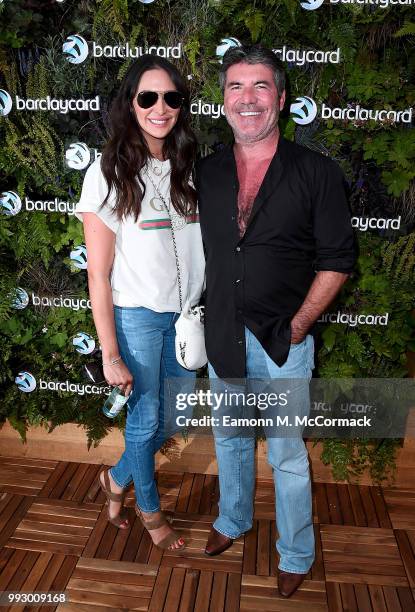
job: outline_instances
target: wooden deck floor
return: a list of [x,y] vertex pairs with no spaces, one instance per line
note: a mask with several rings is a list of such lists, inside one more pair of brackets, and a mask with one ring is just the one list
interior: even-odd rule
[[[261,480],[257,483],[254,528],[225,553],[213,559],[206,557],[203,552],[210,526],[217,511],[218,483],[216,476],[184,473],[159,473],[158,478],[163,508],[174,511],[174,523],[187,539],[187,549],[180,553],[158,551],[133,513],[133,493],[127,499],[131,530],[121,532],[107,523],[103,495],[97,485],[98,465],[0,457],[0,591],[66,591],[71,602],[56,608],[65,612],[96,612],[112,610],[148,610],[155,612],[285,611],[290,612],[356,611],[369,612],[415,612],[415,491],[351,485],[314,484],[314,517],[317,551],[316,562],[301,589],[289,600],[279,597],[276,586],[277,560],[274,543],[275,535],[273,482]],[[54,606],[28,607],[14,605],[11,610],[54,610]]]

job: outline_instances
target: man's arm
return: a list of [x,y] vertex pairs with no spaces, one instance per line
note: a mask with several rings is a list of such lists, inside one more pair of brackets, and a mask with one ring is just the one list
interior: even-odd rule
[[308,331],[336,296],[347,279],[349,274],[331,271],[321,271],[317,273],[302,305],[293,318],[291,322],[291,343],[296,344],[302,342]]
[[314,179],[311,189],[313,204],[313,230],[316,247],[316,256],[315,265],[316,275],[303,303],[291,321],[292,343],[298,343],[302,341],[311,327],[334,299],[349,276],[354,266],[356,258],[356,249],[351,222],[351,218],[346,195],[344,176],[339,167],[332,161],[321,157],[317,157],[314,169]]

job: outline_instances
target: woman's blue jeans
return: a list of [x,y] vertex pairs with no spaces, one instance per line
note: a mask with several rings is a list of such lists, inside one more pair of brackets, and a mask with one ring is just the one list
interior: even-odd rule
[[[268,461],[273,470],[276,504],[276,521],[279,536],[276,545],[280,556],[279,569],[295,573],[307,573],[314,560],[314,540],[311,487],[307,449],[299,431],[298,437],[277,437],[275,432],[265,429],[268,449]],[[255,437],[244,430],[240,436],[235,428],[214,428],[216,453],[218,462],[220,490],[219,516],[214,523],[215,529],[224,535],[235,539],[252,527],[255,478]],[[290,385],[295,392],[293,412],[303,416],[309,413],[309,383],[314,365],[314,344],[312,336],[307,336],[303,343],[292,345],[286,363],[279,368],[266,353],[257,338],[246,328],[247,379],[281,379],[294,379]],[[209,375],[215,389],[225,382],[218,379],[213,369],[209,364]]]
[[144,512],[154,512],[160,509],[159,496],[154,478],[155,464],[155,454],[169,437],[179,429],[174,425],[175,407],[171,397],[165,397],[165,385],[169,378],[176,378],[180,377],[195,378],[195,372],[186,370],[178,364],[175,354],[175,323],[179,315],[172,312],[158,313],[143,307],[120,307],[114,306],[116,331],[120,353],[134,379],[134,387],[128,402],[125,435],[125,451],[116,465],[111,468],[111,474],[115,482],[123,488],[134,482],[137,506]]

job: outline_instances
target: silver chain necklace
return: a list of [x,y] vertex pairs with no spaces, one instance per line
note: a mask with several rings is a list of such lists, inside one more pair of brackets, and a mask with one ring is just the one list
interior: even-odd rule
[[154,189],[162,203],[169,217],[170,222],[170,226],[174,251],[176,264],[178,285],[179,299],[180,310],[181,312],[183,307],[182,296],[181,277],[180,270],[178,254],[176,241],[172,218],[164,197],[161,193],[160,190],[146,168],[146,173]]

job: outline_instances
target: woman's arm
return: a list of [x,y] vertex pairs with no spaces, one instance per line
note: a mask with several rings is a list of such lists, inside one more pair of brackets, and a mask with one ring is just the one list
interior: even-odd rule
[[[88,257],[88,284],[94,322],[102,350],[103,363],[107,364],[120,356],[115,328],[114,314],[110,276],[114,258],[115,246],[115,235],[95,213],[83,213],[84,234]],[[108,384],[117,385],[122,388],[125,395],[129,395],[132,388],[133,378],[125,364],[121,361],[116,364],[109,366],[104,366],[104,374]]]

